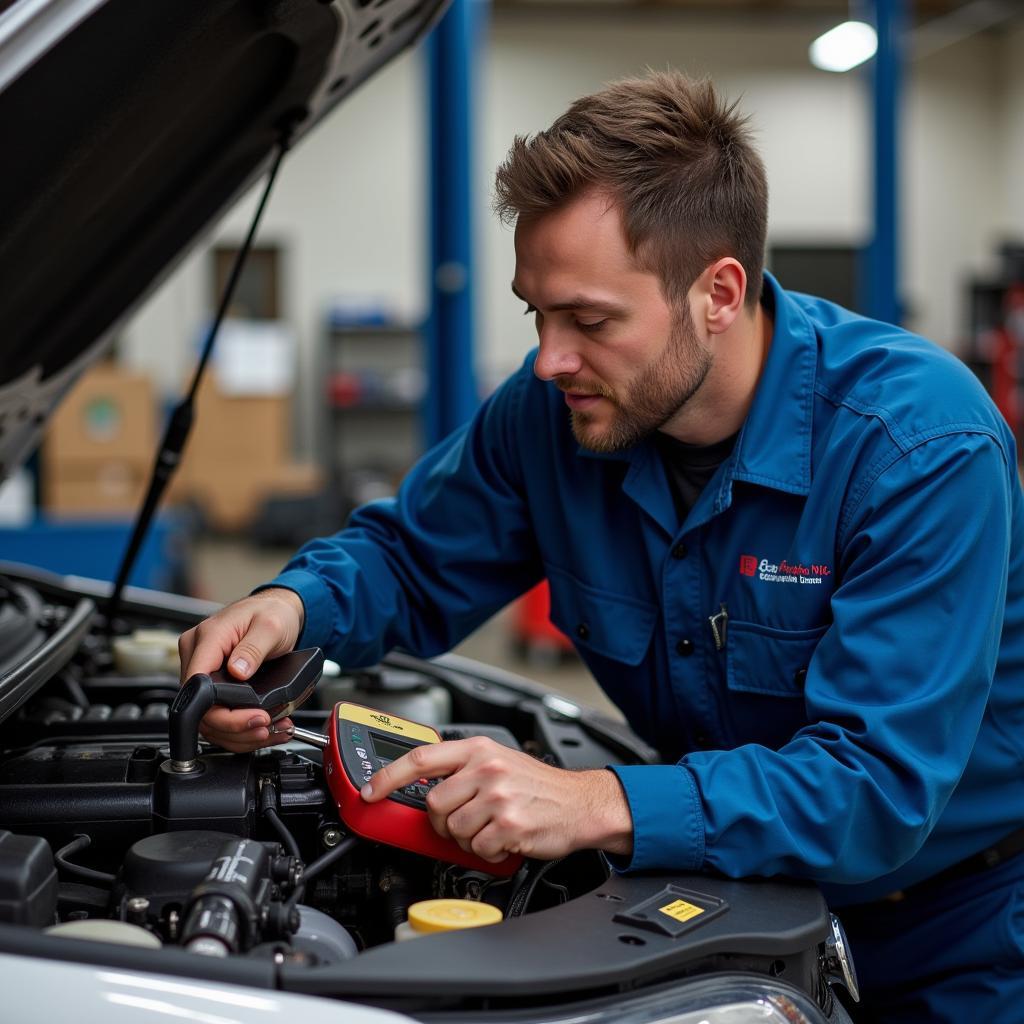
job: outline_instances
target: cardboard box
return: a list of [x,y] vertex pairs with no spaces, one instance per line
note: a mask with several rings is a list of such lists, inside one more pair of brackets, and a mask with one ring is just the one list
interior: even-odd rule
[[141,505],[148,482],[149,463],[136,460],[110,459],[73,462],[47,463],[43,483],[43,500],[46,511],[54,517],[129,519],[134,516]]
[[202,383],[196,402],[194,424],[183,458],[169,488],[167,503],[188,503],[198,508],[212,528],[231,533],[245,528],[255,519],[267,499],[274,496],[302,496],[318,493],[324,485],[323,474],[318,466],[291,462],[291,398],[279,395],[228,395],[222,392],[214,376]]
[[288,462],[291,450],[291,402],[288,396],[227,396],[221,393],[211,378],[201,385],[196,403],[193,428],[184,453],[184,472],[190,477],[194,475],[203,476],[221,472],[226,467],[259,472],[269,466],[278,466]]
[[[43,457],[46,464],[93,462],[107,464],[124,460],[147,463],[152,461],[157,443],[156,426],[156,403],[152,383],[147,376],[131,372],[111,364],[102,364],[87,371],[73,387],[52,418],[44,442]],[[93,472],[102,472],[97,464]]]
[[233,464],[225,464],[218,473],[189,473],[184,489],[190,502],[200,509],[210,526],[221,531],[232,532],[244,529],[252,523],[270,497],[296,497],[317,494],[324,485],[323,474],[319,467],[311,464],[290,463],[277,466],[267,466],[260,468],[240,468]]

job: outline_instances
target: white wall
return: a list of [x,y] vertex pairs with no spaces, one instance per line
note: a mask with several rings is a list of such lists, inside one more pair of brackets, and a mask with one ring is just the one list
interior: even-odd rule
[[1002,47],[999,36],[979,35],[910,65],[904,125],[903,221],[903,290],[908,303],[908,325],[957,351],[962,351],[968,331],[967,287],[971,276],[988,273],[994,262],[994,248],[1000,237],[999,223],[1002,216],[1000,86]]
[[[783,241],[861,242],[867,234],[870,214],[867,181],[868,157],[862,144],[867,129],[863,83],[859,77],[815,72],[807,63],[807,46],[816,33],[813,27],[798,29],[763,21],[755,25],[692,23],[661,13],[644,17],[612,15],[602,19],[515,13],[495,18],[486,94],[487,108],[479,173],[481,191],[490,190],[493,168],[504,156],[514,133],[529,133],[547,126],[570,102],[614,78],[642,73],[646,67],[675,66],[695,75],[712,74],[717,86],[749,113],[769,173],[771,237]],[[485,246],[484,315],[481,324],[481,352],[488,363],[507,369],[516,364],[532,341],[531,323],[521,316],[522,306],[508,291],[513,271],[511,232],[499,228],[484,218]],[[486,204],[481,202],[481,218],[487,217]]]
[[[668,65],[712,75],[722,90],[750,113],[769,173],[771,238],[778,241],[863,242],[870,227],[870,127],[866,81],[861,74],[831,75],[810,68],[806,49],[822,23],[685,20],[670,12],[569,16],[540,11],[496,11],[492,13],[491,42],[477,99],[480,125],[476,166],[479,304],[478,365],[487,382],[515,367],[533,342],[532,328],[508,290],[513,270],[510,232],[489,213],[493,171],[516,133],[530,133],[548,125],[571,100],[616,77]],[[335,293],[366,293],[414,319],[423,313],[426,204],[425,96],[420,55],[410,55],[385,70],[346,102],[286,161],[260,237],[287,246],[285,312],[300,334],[302,382],[298,448],[310,451],[316,383],[313,370],[324,310]],[[911,66],[904,123],[903,285],[915,328],[954,348],[963,335],[963,284],[970,272],[987,268],[995,241],[1012,233],[1024,235],[1024,28],[1012,34],[977,36]],[[128,327],[123,349],[132,365],[151,369],[167,389],[183,377],[206,306],[208,269],[201,254],[187,260]],[[239,241],[253,206],[251,196],[210,237]]]
[[1000,62],[1002,94],[1000,137],[1005,142],[1001,158],[1002,185],[1001,192],[1003,216],[1001,225],[1005,236],[1024,240],[1024,24],[1005,34]]

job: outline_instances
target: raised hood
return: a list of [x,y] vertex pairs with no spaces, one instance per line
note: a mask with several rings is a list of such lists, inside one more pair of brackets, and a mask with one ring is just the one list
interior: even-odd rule
[[372,73],[421,36],[446,4],[446,0],[13,0],[0,0],[0,119],[3,155],[0,171],[0,478],[35,446],[50,411],[83,368],[101,352],[113,327],[148,293],[205,228],[267,168],[283,131],[297,140]]

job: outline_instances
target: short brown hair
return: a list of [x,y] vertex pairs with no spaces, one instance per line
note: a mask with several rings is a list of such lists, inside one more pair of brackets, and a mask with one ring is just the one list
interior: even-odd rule
[[752,144],[746,118],[718,97],[709,79],[694,80],[679,72],[667,71],[616,81],[597,93],[577,100],[550,128],[531,137],[518,136],[496,174],[495,210],[506,224],[554,210],[591,188],[604,189],[621,208],[628,247],[644,267],[659,275],[668,301],[679,304],[703,269],[722,256],[735,256],[747,273],[747,306],[753,309],[761,294],[767,219],[767,184],[763,163]]

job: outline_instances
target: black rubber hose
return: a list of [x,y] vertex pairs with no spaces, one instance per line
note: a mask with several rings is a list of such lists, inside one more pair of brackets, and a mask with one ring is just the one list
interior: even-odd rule
[[318,875],[351,850],[358,843],[358,836],[349,836],[333,848],[329,850],[305,869],[303,875],[304,883]]
[[91,843],[91,838],[87,835],[81,834],[76,836],[72,841],[55,853],[54,860],[57,866],[72,875],[93,882],[98,882],[109,886],[113,884],[116,879],[115,875],[71,863],[67,858],[88,847]]
[[531,875],[526,876],[513,896],[507,909],[506,916],[511,917],[523,916],[527,911],[530,902],[539,884],[549,872],[562,863],[565,858],[561,858],[538,865]]
[[277,811],[279,796],[278,789],[272,777],[266,777],[261,780],[259,792],[260,813],[264,815],[271,824],[274,830],[291,857],[302,863],[302,858],[299,846],[293,835],[284,823]]
[[274,807],[266,807],[263,812],[290,855],[301,862],[302,858],[298,844],[293,835],[284,823]]
[[287,901],[286,910],[296,907],[304,895],[307,882],[314,878],[348,853],[358,843],[358,836],[349,836],[324,854],[305,869],[299,883]]

